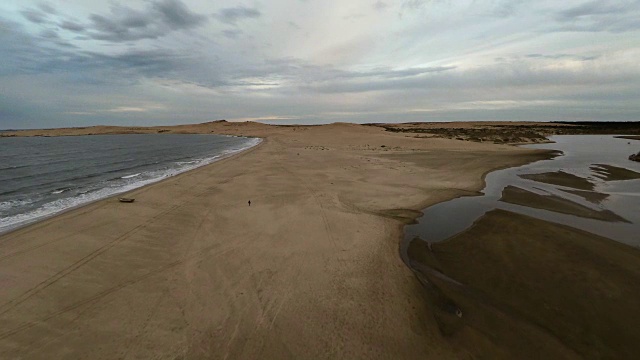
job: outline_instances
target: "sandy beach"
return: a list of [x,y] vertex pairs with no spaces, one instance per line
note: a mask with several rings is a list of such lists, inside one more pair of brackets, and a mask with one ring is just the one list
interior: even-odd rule
[[466,358],[472,353],[442,336],[432,310],[424,300],[425,291],[397,254],[403,221],[411,220],[422,207],[483,188],[482,175],[493,169],[521,164],[544,157],[544,153],[507,146],[442,139],[424,139],[375,127],[347,124],[281,127],[258,124],[216,122],[167,130],[172,132],[217,133],[263,137],[264,143],[239,155],[128,193],[136,203],[122,204],[112,197],[0,236],[0,358],[88,358],[95,359],[172,358]]
[[442,360],[637,359],[640,355],[640,64],[640,0],[596,1],[370,1],[4,0],[0,6],[0,360],[64,360],[337,359]]

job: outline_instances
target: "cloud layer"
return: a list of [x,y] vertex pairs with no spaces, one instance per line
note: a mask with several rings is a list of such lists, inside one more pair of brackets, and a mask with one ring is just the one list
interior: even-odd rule
[[299,123],[400,121],[511,120],[640,120],[640,66],[637,61],[640,51],[640,0],[540,2],[496,0],[439,1],[433,0],[322,2],[271,1],[240,5],[232,1],[178,0],[104,1],[68,0],[63,4],[51,1],[0,5],[0,128],[23,128],[101,124],[167,124],[196,122],[220,119]]

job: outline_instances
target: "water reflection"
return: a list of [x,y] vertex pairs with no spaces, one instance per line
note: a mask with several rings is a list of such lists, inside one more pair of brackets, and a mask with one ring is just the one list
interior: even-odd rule
[[[417,237],[430,242],[439,242],[451,237],[467,229],[478,219],[487,212],[494,209],[501,209],[530,216],[552,222],[567,225],[619,241],[640,248],[640,191],[640,179],[624,180],[608,180],[602,177],[602,168],[597,168],[598,163],[611,166],[614,171],[619,168],[640,173],[640,163],[628,160],[629,155],[637,152],[640,147],[640,142],[617,138],[609,135],[564,135],[549,138],[555,143],[530,145],[524,147],[539,149],[548,149],[561,151],[562,155],[552,159],[540,161],[519,167],[496,171],[487,175],[485,188],[480,196],[462,197],[438,204],[425,209],[417,224],[406,226],[404,248],[412,240]],[[507,186],[516,187],[531,193],[530,197],[541,202],[557,202],[569,209],[573,206],[585,212],[592,211],[598,214],[610,213],[615,215],[609,221],[593,219],[576,215],[581,213],[561,213],[556,211],[500,201]],[[586,179],[593,184],[593,190],[589,191],[571,186],[571,176],[565,176],[558,172],[574,175]],[[544,174],[552,180],[543,182],[521,177],[529,174]]]

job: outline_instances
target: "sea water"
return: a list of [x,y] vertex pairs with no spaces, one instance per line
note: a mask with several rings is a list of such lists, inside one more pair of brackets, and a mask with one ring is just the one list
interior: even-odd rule
[[213,135],[145,134],[105,135],[58,137],[10,137],[0,138],[0,233],[13,229],[71,208],[134,189],[210,163],[258,144],[261,139],[253,138]]

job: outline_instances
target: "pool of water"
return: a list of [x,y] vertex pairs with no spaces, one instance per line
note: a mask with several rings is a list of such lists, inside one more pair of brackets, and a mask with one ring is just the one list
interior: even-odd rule
[[[640,163],[628,160],[628,155],[640,151],[640,141],[622,139],[609,135],[567,135],[549,137],[553,143],[545,144],[527,145],[526,148],[557,150],[563,154],[552,159],[539,161],[522,166],[492,172],[485,177],[486,185],[479,196],[465,196],[431,206],[423,210],[423,215],[417,219],[417,223],[405,227],[405,238],[401,250],[403,257],[409,242],[417,238],[430,242],[437,242],[445,240],[469,228],[477,220],[490,210],[501,209],[580,229],[640,248],[640,179],[622,180],[605,180],[593,166],[603,164],[634,171],[640,173]],[[535,194],[556,197],[595,211],[614,214],[619,220],[599,220],[501,201],[504,189],[509,186],[516,187]],[[560,171],[587,179],[594,187],[588,192],[604,199],[600,201],[592,201],[574,193],[576,189],[571,187],[551,184],[524,178],[523,175],[552,173]]]

